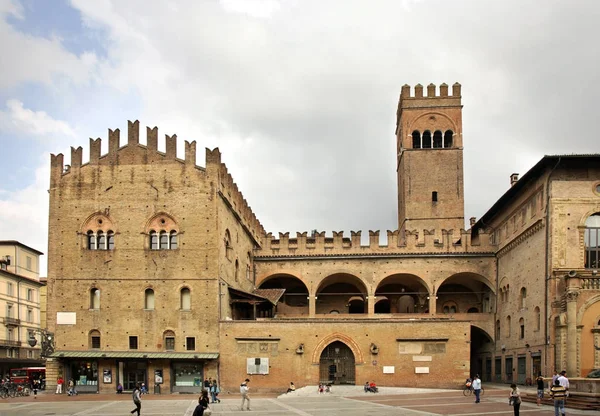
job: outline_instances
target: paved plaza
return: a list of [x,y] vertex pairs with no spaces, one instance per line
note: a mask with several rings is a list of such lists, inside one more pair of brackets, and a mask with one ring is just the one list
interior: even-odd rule
[[[264,397],[253,398],[250,412],[239,410],[240,399],[237,394],[222,399],[222,403],[211,405],[214,415],[257,415],[346,416],[371,415],[380,416],[389,415],[424,416],[449,415],[464,416],[479,415],[512,416],[513,412],[507,401],[508,389],[487,389],[480,404],[473,403],[473,397],[465,397],[460,390],[396,389],[396,394],[366,394],[355,388],[350,397],[344,396],[345,392],[329,395],[305,394],[300,393],[296,396]],[[128,415],[133,406],[129,395],[82,395],[75,397],[57,396],[46,393],[35,399],[31,397],[0,400],[0,416],[107,416]],[[142,416],[191,416],[198,400],[190,395],[151,396],[144,396]],[[538,407],[534,404],[522,403],[521,414],[527,416],[554,415],[553,408],[546,406]],[[567,415],[597,415],[598,412],[568,410]]]

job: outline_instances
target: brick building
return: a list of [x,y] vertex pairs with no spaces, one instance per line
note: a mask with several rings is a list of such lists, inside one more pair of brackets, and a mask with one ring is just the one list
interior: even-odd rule
[[55,351],[48,365],[48,381],[59,375],[76,380],[80,391],[114,391],[118,382],[128,390],[138,381],[153,387],[159,381],[163,392],[196,391],[204,377],[218,378],[224,389],[235,389],[240,380],[252,374],[254,388],[280,390],[292,380],[299,386],[321,382],[360,384],[372,379],[383,385],[456,386],[478,371],[485,380],[522,381],[540,371],[548,373],[557,366],[578,374],[600,365],[600,356],[583,342],[598,337],[600,322],[600,281],[596,276],[600,203],[600,156],[546,156],[507,191],[479,221],[472,219],[470,229],[464,231],[463,148],[461,86],[430,85],[424,97],[422,86],[403,86],[397,110],[398,229],[387,233],[387,244],[381,244],[379,231],[369,231],[369,245],[361,245],[361,232],[327,234],[319,231],[274,236],[264,230],[222,162],[219,150],[207,150],[204,168],[196,165],[196,142],[185,143],[185,160],[176,158],[176,136],[166,136],[166,152],[157,151],[158,130],[147,128],[147,145],[139,144],[139,122],[129,122],[127,142],[121,145],[119,130],[109,130],[108,154],[100,155],[101,139],[91,140],[89,162],[83,163],[82,148],[72,149],[70,165],[65,165],[62,154],[51,156],[48,291],[48,328],[55,333]]

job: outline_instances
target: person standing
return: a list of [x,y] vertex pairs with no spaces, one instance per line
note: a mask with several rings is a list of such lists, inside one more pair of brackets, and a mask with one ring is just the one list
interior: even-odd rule
[[240,392],[242,396],[241,409],[243,412],[244,408],[244,404],[247,400],[247,410],[251,410],[250,408],[250,404],[249,389],[248,384],[250,380],[246,378],[244,382],[240,385]]
[[220,392],[217,381],[218,380],[214,379],[211,384],[210,390],[210,394],[212,398],[212,403],[220,402],[220,399],[217,397]]
[[481,380],[478,374],[477,375],[476,374],[472,383],[472,387],[476,398],[475,403],[480,403],[481,384]]
[[550,387],[554,386],[556,380],[558,379],[559,375],[557,370],[554,370],[554,374],[552,378],[551,385]]
[[569,385],[569,381],[565,374],[567,374],[565,370],[561,371],[560,375],[557,379],[562,387],[564,387],[567,393],[566,395],[568,398]]
[[561,385],[559,380],[557,379],[554,384],[550,389],[550,395],[554,402],[555,416],[559,416],[559,410],[561,415],[565,416],[565,409],[566,389]]
[[136,407],[136,408],[129,413],[133,414],[137,411],[137,416],[140,416],[141,408],[141,394],[140,385],[141,384],[137,383],[133,391],[132,396],[133,401]]
[[541,407],[541,400],[543,399],[544,395],[544,379],[542,376],[541,371],[536,378],[537,388],[537,405]]
[[60,375],[57,380],[57,388],[55,394],[62,394],[62,387],[64,383],[64,381],[62,377]]
[[520,392],[518,388],[514,382],[510,387],[511,387],[511,391],[509,397],[509,402],[512,401],[512,404],[514,412],[514,416],[519,416],[519,414],[521,402]]

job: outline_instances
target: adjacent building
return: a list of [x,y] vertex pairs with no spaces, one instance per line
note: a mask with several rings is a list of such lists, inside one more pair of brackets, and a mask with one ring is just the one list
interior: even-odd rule
[[[44,365],[44,361],[41,357],[41,316],[40,293],[44,285],[40,280],[39,273],[39,258],[44,254],[17,241],[0,241],[0,372],[2,376],[9,374],[9,370],[13,368],[39,366]],[[36,345],[31,347],[28,340],[32,337],[36,339]]]
[[362,231],[332,232],[266,233],[229,173],[218,149],[207,150],[204,166],[196,165],[196,142],[185,142],[185,159],[177,159],[176,136],[166,136],[166,152],[158,151],[158,128],[146,128],[146,145],[139,142],[139,122],[129,122],[126,143],[121,143],[120,130],[109,130],[108,154],[101,155],[101,139],[90,140],[89,162],[83,163],[83,148],[72,149],[68,166],[62,154],[51,156],[48,291],[48,327],[57,342],[46,372],[49,382],[59,375],[76,380],[79,391],[113,392],[119,382],[128,390],[140,381],[164,392],[197,392],[204,377],[218,378],[224,390],[235,389],[241,379],[251,376],[256,389],[279,389],[293,379],[297,386],[323,383],[360,384],[372,379],[383,385],[456,386],[478,371],[487,380],[527,382],[540,371],[548,374],[555,368],[567,368],[573,377],[600,365],[600,354],[590,347],[600,334],[600,281],[597,270],[600,205],[600,156],[547,156],[520,179],[513,174],[510,188],[479,221],[473,218],[465,231],[461,84],[428,86],[425,95],[422,86],[403,86],[397,109],[396,146],[398,182],[398,224],[383,243],[379,231],[369,231],[369,244],[361,244]]

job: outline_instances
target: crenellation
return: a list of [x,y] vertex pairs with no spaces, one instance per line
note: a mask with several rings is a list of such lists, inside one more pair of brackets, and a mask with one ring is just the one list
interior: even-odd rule
[[148,150],[152,151],[157,152],[158,148],[158,129],[156,126],[153,128],[147,127],[147,146]]
[[416,98],[423,98],[423,87],[421,84],[417,84],[414,88],[415,95],[413,96]]
[[431,83],[430,83],[427,88],[427,97],[430,98],[436,97],[436,88],[435,84]]
[[139,121],[135,119],[134,123],[129,120],[128,121],[128,146],[131,146],[139,144]]
[[109,160],[116,163],[117,157],[117,153],[119,149],[120,145],[120,131],[118,128],[114,130],[110,129],[108,130],[109,142],[108,154]]
[[461,230],[459,239],[453,242],[454,230],[424,230],[420,232],[416,230],[407,230],[405,238],[401,238],[400,230],[387,230],[388,239],[387,244],[380,243],[380,231],[369,230],[369,245],[361,245],[361,231],[351,231],[351,238],[343,238],[343,231],[334,231],[331,237],[326,236],[326,232],[314,232],[310,238],[307,232],[296,232],[296,238],[290,239],[288,232],[284,233],[280,232],[278,240],[270,233],[264,233],[261,238],[262,248],[256,252],[256,256],[263,257],[285,255],[341,255],[364,254],[376,252],[382,254],[444,253],[449,254],[457,254],[471,252],[494,252],[495,248],[490,241],[490,234],[484,232],[472,244],[470,231]]
[[453,94],[452,92],[453,97],[461,97],[461,84],[457,82],[453,84]]
[[77,169],[81,168],[82,164],[83,148],[80,146],[75,149],[74,147],[71,147],[71,168],[73,169]]
[[442,83],[440,86],[440,97],[448,97],[448,86],[446,83]]
[[174,134],[170,136],[169,135],[165,135],[166,147],[165,158],[168,160],[176,160],[177,156],[177,136],[178,135]]
[[90,138],[89,140],[90,152],[89,163],[92,165],[98,165],[100,157],[101,157],[101,145],[102,141],[100,138],[94,139]]
[[194,167],[195,165],[196,167],[196,141],[188,142],[186,139],[185,144],[185,161],[186,165]]

